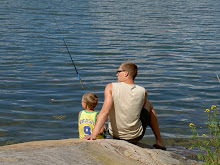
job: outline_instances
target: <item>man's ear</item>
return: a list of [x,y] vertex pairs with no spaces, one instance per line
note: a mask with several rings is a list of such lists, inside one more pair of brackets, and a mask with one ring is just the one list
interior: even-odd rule
[[128,71],[125,71],[125,77],[128,77],[129,75]]

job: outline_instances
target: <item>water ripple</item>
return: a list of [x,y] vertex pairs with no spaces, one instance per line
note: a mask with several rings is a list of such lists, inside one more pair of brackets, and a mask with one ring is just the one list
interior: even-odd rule
[[[220,58],[219,54],[220,46],[220,26],[219,22],[220,6],[219,1],[191,1],[175,0],[171,2],[163,1],[147,1],[142,0],[134,1],[97,0],[83,1],[55,0],[46,5],[44,1],[6,0],[0,6],[1,33],[0,44],[0,93],[1,115],[0,144],[4,144],[43,139],[78,138],[77,121],[78,112],[82,109],[81,100],[83,93],[80,83],[54,19],[54,16],[66,42],[86,90],[97,94],[99,98],[99,103],[96,110],[100,110],[104,99],[103,92],[107,83],[118,81],[115,73],[121,63],[125,61],[134,61],[139,66],[139,74],[135,82],[145,87],[148,91],[148,99],[151,100],[158,115],[162,135],[164,138],[189,137],[191,133],[188,128],[188,123],[194,122],[203,128],[206,115],[202,112],[213,104],[219,105],[220,89],[216,74],[220,75]],[[153,136],[148,131],[145,136],[149,137]]]

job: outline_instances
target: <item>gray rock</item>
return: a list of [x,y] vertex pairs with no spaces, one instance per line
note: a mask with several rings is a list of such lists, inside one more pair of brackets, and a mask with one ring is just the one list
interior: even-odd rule
[[196,161],[187,159],[184,157],[174,153],[167,151],[152,149],[148,146],[139,144],[139,146],[131,144],[125,141],[119,140],[108,139],[104,139],[92,141],[88,141],[76,139],[67,139],[65,140],[54,140],[42,141],[28,142],[24,143],[5,146],[0,146],[0,164],[3,165],[73,165],[77,164],[84,165],[141,165],[145,164],[150,165],[189,165],[202,164]]

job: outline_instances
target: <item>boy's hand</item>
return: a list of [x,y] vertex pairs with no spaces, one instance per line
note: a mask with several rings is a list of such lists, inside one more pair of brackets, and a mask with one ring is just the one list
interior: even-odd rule
[[92,137],[92,135],[88,135],[84,137],[83,136],[82,140],[96,140],[96,137]]

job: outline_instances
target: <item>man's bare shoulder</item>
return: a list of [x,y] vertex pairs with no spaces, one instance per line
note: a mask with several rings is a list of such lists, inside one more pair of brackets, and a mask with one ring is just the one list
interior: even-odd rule
[[112,94],[112,90],[113,86],[112,83],[110,83],[106,85],[105,92],[104,91],[105,95],[111,95]]
[[105,90],[111,90],[113,86],[112,83],[108,83],[106,86]]

